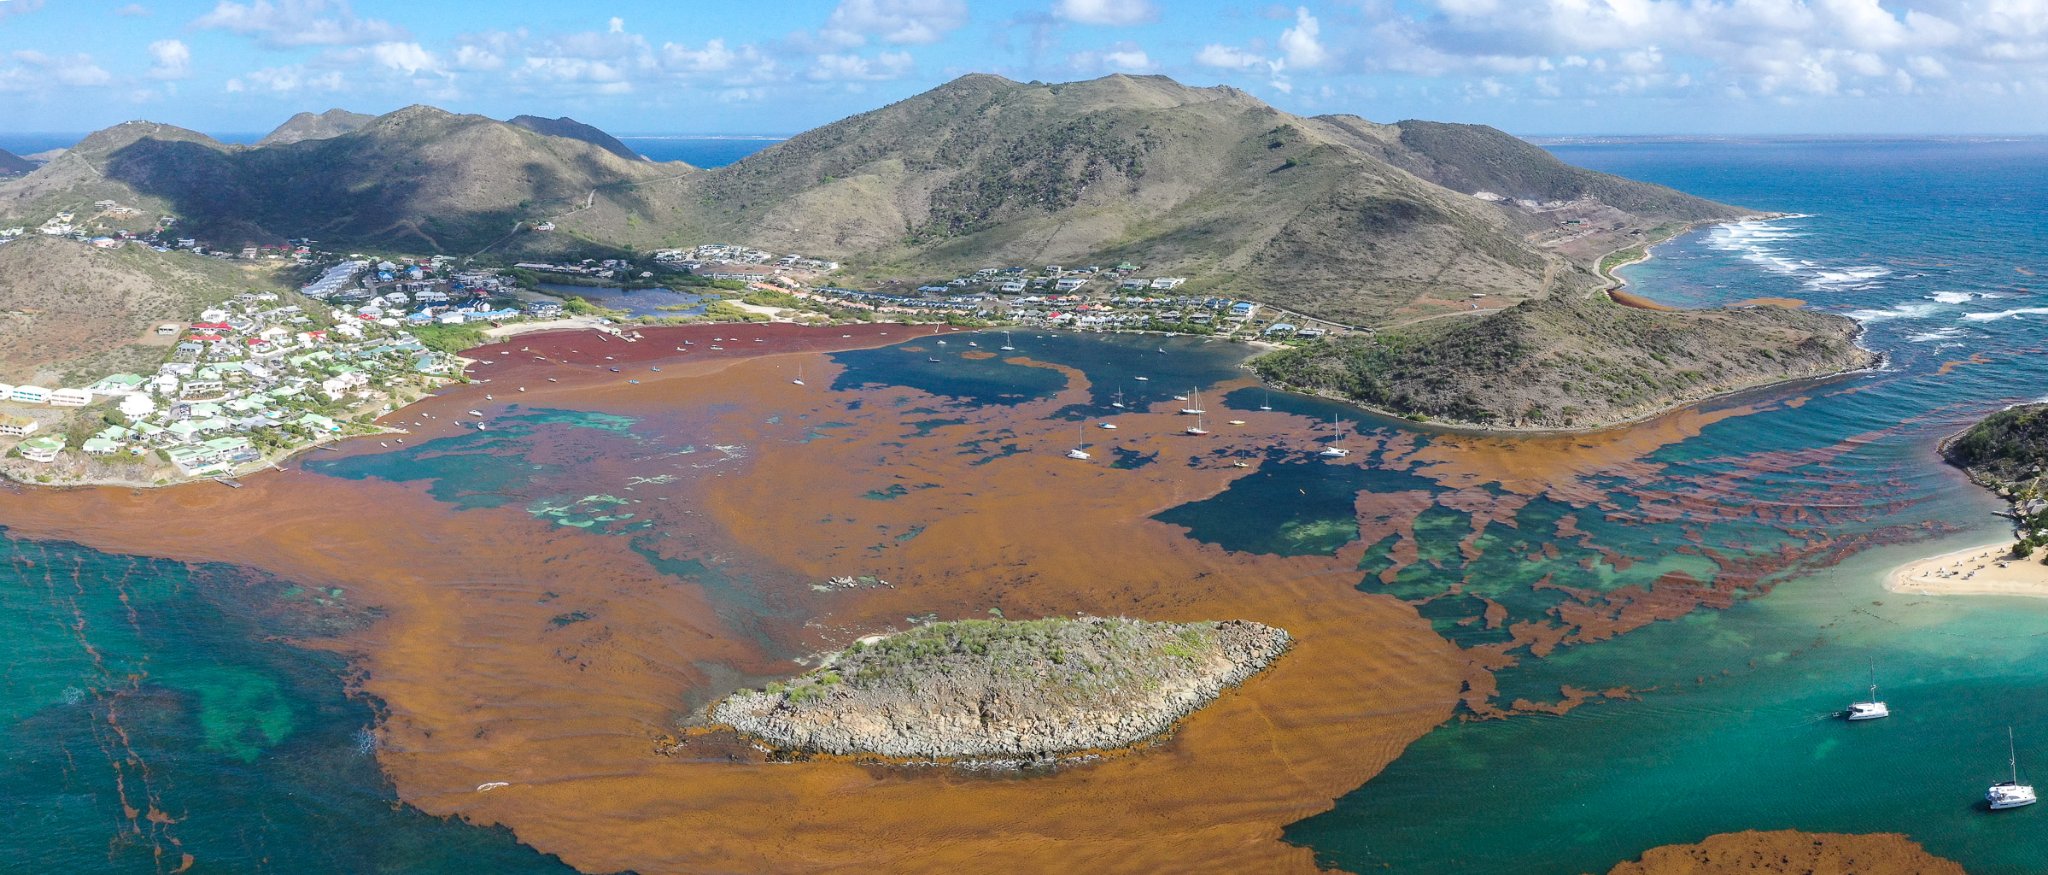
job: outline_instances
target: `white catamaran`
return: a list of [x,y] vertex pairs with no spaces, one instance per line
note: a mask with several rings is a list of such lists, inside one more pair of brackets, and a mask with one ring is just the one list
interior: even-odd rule
[[1348,456],[1350,451],[1342,446],[1343,434],[1339,429],[1337,419],[1333,414],[1332,423],[1333,429],[1336,433],[1331,444],[1320,451],[1319,456],[1327,458],[1340,458]]
[[2011,769],[2011,780],[1994,784],[1989,787],[1986,794],[1986,800],[1991,810],[2001,810],[2022,807],[2034,804],[2038,801],[2033,785],[2018,783],[2016,760],[2016,748],[2011,727],[2008,730],[2009,752],[2009,765]]
[[1871,675],[1870,697],[1868,701],[1852,703],[1845,714],[1847,721],[1857,721],[1879,719],[1890,716],[1887,704],[1878,698],[1874,667],[1873,663]]

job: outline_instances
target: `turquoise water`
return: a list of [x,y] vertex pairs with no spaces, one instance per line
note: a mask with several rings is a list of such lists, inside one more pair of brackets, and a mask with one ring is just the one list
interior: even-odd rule
[[[2048,143],[2020,141],[1619,145],[1559,148],[1565,159],[1800,218],[1704,231],[1659,248],[1653,261],[1624,272],[1641,293],[1678,304],[1714,304],[1761,296],[1791,296],[1862,321],[1868,344],[1891,357],[1888,370],[1819,389],[1807,405],[1728,420],[1651,457],[1665,467],[1655,478],[1606,478],[1607,507],[1570,509],[1595,544],[1652,560],[1699,563],[1701,554],[1658,556],[1675,526],[1704,530],[1694,541],[1753,556],[1823,534],[1850,542],[1763,577],[1727,610],[1698,612],[1612,640],[1568,648],[1502,673],[1504,693],[1554,699],[1559,685],[1635,688],[1637,700],[1591,703],[1567,715],[1452,722],[1425,738],[1333,812],[1295,825],[1287,838],[1315,849],[1325,863],[1357,871],[1596,872],[1651,847],[1741,828],[1904,832],[1976,873],[2037,872],[2048,866],[2048,833],[2035,810],[1990,815],[1978,800],[2003,769],[2004,727],[2018,729],[2023,770],[2048,781],[2048,686],[2039,667],[2048,652],[2048,604],[2023,599],[1933,599],[1887,594],[1879,580],[1898,561],[2000,538],[1997,504],[1935,461],[1934,442],[1986,412],[2048,392],[2040,348],[2045,310],[2031,273],[2047,266]],[[1457,565],[1404,572],[1391,591],[1423,597],[1457,579],[1492,580],[1496,593],[1526,592],[1533,569],[1510,563],[1485,570]],[[1896,717],[1853,727],[1826,717],[1856,697],[1874,663]],[[1947,533],[1913,545],[1852,551],[1921,529]],[[1580,579],[1607,586],[1642,574],[1595,567]],[[1684,506],[1684,515],[1655,513],[1660,505]],[[1987,362],[1942,368],[1979,353]]]
[[0,637],[8,641],[8,663],[0,676],[0,870],[12,872],[168,872],[190,853],[195,872],[432,873],[573,871],[519,844],[507,833],[433,818],[402,806],[375,763],[372,704],[344,694],[342,660],[275,641],[272,636],[317,638],[369,620],[340,590],[311,590],[225,566],[199,566],[103,553],[65,544],[0,538]]

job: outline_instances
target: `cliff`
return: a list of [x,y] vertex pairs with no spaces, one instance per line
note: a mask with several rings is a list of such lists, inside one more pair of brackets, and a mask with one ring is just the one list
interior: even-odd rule
[[780,750],[935,760],[1044,759],[1075,752],[1125,747],[1166,731],[1177,721],[1265,667],[1291,644],[1286,631],[1246,621],[1167,623],[1113,618],[941,622],[853,645],[821,668],[786,683],[736,693],[712,708],[711,717]]

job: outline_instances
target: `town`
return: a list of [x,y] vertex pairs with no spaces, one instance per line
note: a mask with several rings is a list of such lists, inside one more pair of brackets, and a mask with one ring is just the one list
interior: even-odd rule
[[[152,485],[209,477],[223,479],[273,464],[300,450],[346,436],[383,432],[374,419],[462,377],[460,350],[483,341],[483,331],[525,321],[531,327],[580,327],[620,333],[627,314],[571,296],[539,291],[539,279],[619,291],[670,286],[701,293],[716,306],[693,315],[641,316],[640,322],[754,321],[944,321],[969,325],[1012,325],[1095,331],[1150,331],[1281,342],[1349,330],[1254,301],[1184,293],[1187,277],[1142,275],[1138,265],[994,267],[921,285],[886,281],[867,291],[833,284],[838,262],[723,243],[654,251],[641,259],[597,258],[472,267],[446,255],[417,257],[319,254],[310,240],[222,251],[174,234],[175,216],[137,227],[140,211],[104,200],[85,221],[61,211],[34,231],[102,249],[142,246],[181,257],[277,262],[308,277],[296,292],[243,291],[183,322],[162,322],[153,332],[168,350],[154,372],[107,374],[77,387],[0,383],[0,438],[16,439],[0,465],[0,474],[37,483],[107,482]],[[27,228],[0,229],[0,246],[26,234]]]

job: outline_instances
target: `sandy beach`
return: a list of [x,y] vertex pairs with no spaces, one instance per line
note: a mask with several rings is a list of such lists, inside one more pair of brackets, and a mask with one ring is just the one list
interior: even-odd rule
[[2034,559],[2010,559],[2011,542],[1999,542],[1946,553],[1902,565],[1886,576],[1885,589],[1895,592],[1940,595],[2006,595],[2048,598],[2048,566]]

